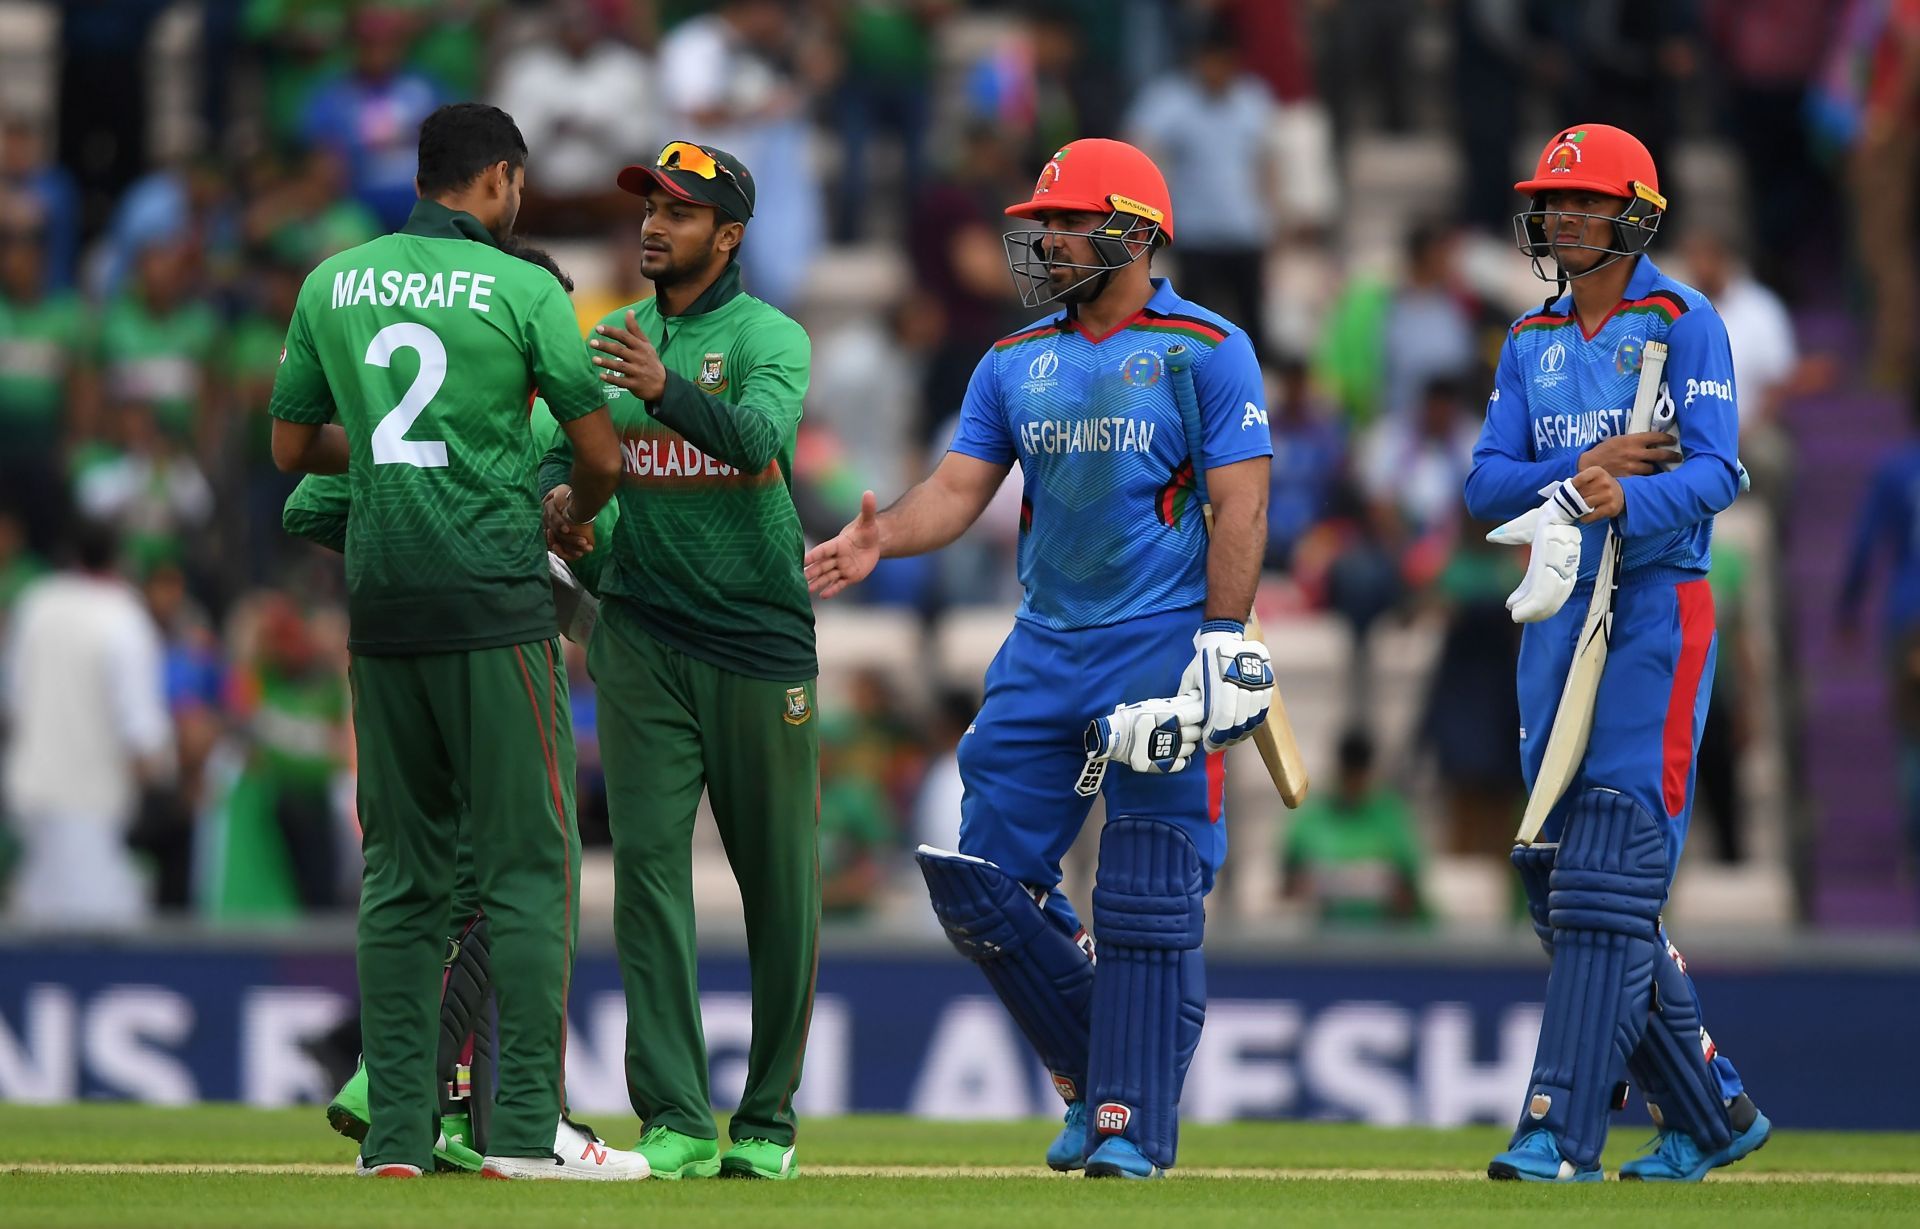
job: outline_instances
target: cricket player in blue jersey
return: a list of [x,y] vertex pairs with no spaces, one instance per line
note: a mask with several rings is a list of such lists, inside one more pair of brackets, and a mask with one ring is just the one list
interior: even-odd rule
[[[1017,460],[1025,483],[1017,566],[1026,593],[1013,629],[988,671],[984,704],[958,749],[964,792],[958,854],[923,847],[919,856],[937,915],[957,949],[980,965],[1067,1101],[1065,1126],[1045,1158],[1052,1168],[1095,1176],[1157,1177],[1175,1161],[1178,1095],[1204,1021],[1203,904],[1225,852],[1222,751],[1258,729],[1272,700],[1269,652],[1245,634],[1262,558],[1271,449],[1260,371],[1246,333],[1149,274],[1151,252],[1174,237],[1170,197],[1160,172],[1140,150],[1113,140],[1077,140],[1054,153],[1029,199],[1006,210],[1038,225],[1007,235],[1008,260],[1028,306],[1058,302],[1063,308],[997,342],[975,368],[950,450],[935,473],[881,513],[868,491],[859,517],[805,558],[811,588],[827,598],[866,577],[879,558],[930,552],[954,540],[975,520]],[[1059,888],[1061,860],[1084,824],[1097,785],[1083,776],[1086,731],[1095,718],[1114,736],[1091,924],[1100,956]],[[1189,358],[1202,438],[1189,437],[1174,391]],[[1195,458],[1216,514],[1210,541],[1196,496]]]
[[[1544,1017],[1527,1099],[1511,1143],[1488,1167],[1493,1179],[1598,1181],[1609,1110],[1624,1102],[1625,1079],[1640,1086],[1659,1131],[1653,1147],[1621,1168],[1623,1179],[1693,1182],[1763,1145],[1771,1129],[1704,1028],[1698,996],[1660,918],[1684,844],[1693,802],[1696,756],[1711,688],[1717,638],[1708,571],[1713,519],[1738,493],[1736,390],[1726,329],[1703,294],[1665,275],[1645,253],[1665,209],[1652,159],[1642,143],[1621,129],[1594,124],[1564,129],[1546,144],[1533,177],[1515,185],[1531,202],[1515,219],[1516,241],[1558,293],[1510,327],[1464,497],[1473,517],[1506,522],[1492,537],[1534,545],[1527,578],[1508,602],[1516,621],[1526,623],[1518,664],[1522,765],[1530,788],[1537,776],[1586,612],[1609,520],[1621,535],[1623,554],[1609,643],[1584,760],[1537,842],[1513,850],[1535,928],[1552,959]],[[1643,346],[1664,341],[1669,352],[1652,432],[1625,433]]]

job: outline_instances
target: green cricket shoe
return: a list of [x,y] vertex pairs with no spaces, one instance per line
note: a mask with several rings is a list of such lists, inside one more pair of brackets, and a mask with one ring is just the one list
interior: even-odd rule
[[727,1178],[788,1180],[799,1176],[793,1145],[782,1146],[770,1140],[750,1138],[736,1141],[720,1160],[720,1177]]
[[[333,1130],[356,1142],[363,1142],[368,1132],[370,1120],[366,1070],[363,1061],[326,1108],[326,1117]],[[479,1172],[484,1159],[466,1144],[467,1115],[444,1117],[441,1132],[433,1150],[436,1170],[440,1172]]]
[[654,1179],[676,1180],[684,1178],[711,1178],[721,1173],[722,1163],[718,1156],[717,1141],[688,1135],[664,1126],[657,1126],[647,1130],[632,1150],[645,1157]]

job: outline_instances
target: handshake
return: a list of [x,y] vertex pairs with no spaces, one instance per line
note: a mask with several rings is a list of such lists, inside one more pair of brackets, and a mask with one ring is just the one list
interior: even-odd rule
[[1248,738],[1264,723],[1272,702],[1273,678],[1269,653],[1263,644],[1245,639],[1243,625],[1226,620],[1210,620],[1195,635],[1195,654],[1182,677],[1179,691],[1171,697],[1118,705],[1112,712],[1089,723],[1085,735],[1086,759],[1075,792],[1089,798],[1100,790],[1108,763],[1116,761],[1139,773],[1173,773],[1185,768],[1196,749],[1210,754]]

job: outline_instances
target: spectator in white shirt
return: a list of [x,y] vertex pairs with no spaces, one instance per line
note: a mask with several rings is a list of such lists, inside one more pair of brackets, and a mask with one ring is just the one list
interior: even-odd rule
[[1276,217],[1270,152],[1279,109],[1265,83],[1245,69],[1239,44],[1224,22],[1211,27],[1196,49],[1187,70],[1150,82],[1133,106],[1125,126],[1130,140],[1150,154],[1164,171],[1172,193],[1177,237],[1178,287],[1184,296],[1224,315],[1247,331],[1257,350],[1265,346],[1265,260]]
[[[726,148],[751,170],[761,206],[740,256],[749,294],[789,309],[800,294],[811,260],[822,244],[824,223],[807,114],[808,96],[833,69],[826,49],[794,46],[804,35],[781,0],[724,0],[716,12],[686,20],[670,31],[659,48],[662,140],[687,140]],[[803,81],[780,67],[783,58],[812,75]]]
[[151,890],[125,844],[144,791],[172,777],[174,736],[165,700],[160,636],[137,592],[114,572],[116,545],[112,530],[96,522],[82,522],[73,533],[74,566],[35,583],[23,594],[12,618],[4,659],[4,706],[10,736],[3,765],[6,809],[23,849],[11,892],[11,917],[30,927],[75,930],[127,929],[140,925],[151,912]]
[[521,226],[545,233],[573,234],[593,230],[631,211],[631,199],[614,186],[614,171],[655,151],[660,144],[652,68],[643,53],[615,37],[594,6],[584,0],[561,0],[551,14],[552,37],[511,50],[500,67],[496,103],[514,117],[537,161],[537,174],[531,177],[522,205]]

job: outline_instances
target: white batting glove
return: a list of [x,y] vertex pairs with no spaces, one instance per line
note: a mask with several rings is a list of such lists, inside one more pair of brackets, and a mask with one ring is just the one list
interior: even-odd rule
[[1274,681],[1269,652],[1262,643],[1246,639],[1244,624],[1230,620],[1207,620],[1194,636],[1195,653],[1181,680],[1181,692],[1198,691],[1207,710],[1200,746],[1205,753],[1215,752],[1247,739],[1263,724],[1271,706]]
[[1086,730],[1086,748],[1089,764],[1111,761],[1120,762],[1135,771],[1145,773],[1176,773],[1186,766],[1200,738],[1204,708],[1199,694],[1183,692],[1177,696],[1119,705],[1107,716],[1095,719]]
[[1577,584],[1583,539],[1578,520],[1592,510],[1570,479],[1542,489],[1547,499],[1541,506],[1498,527],[1487,535],[1487,541],[1505,545],[1531,545],[1532,551],[1525,578],[1505,602],[1515,623],[1537,622],[1549,618],[1561,609]]

